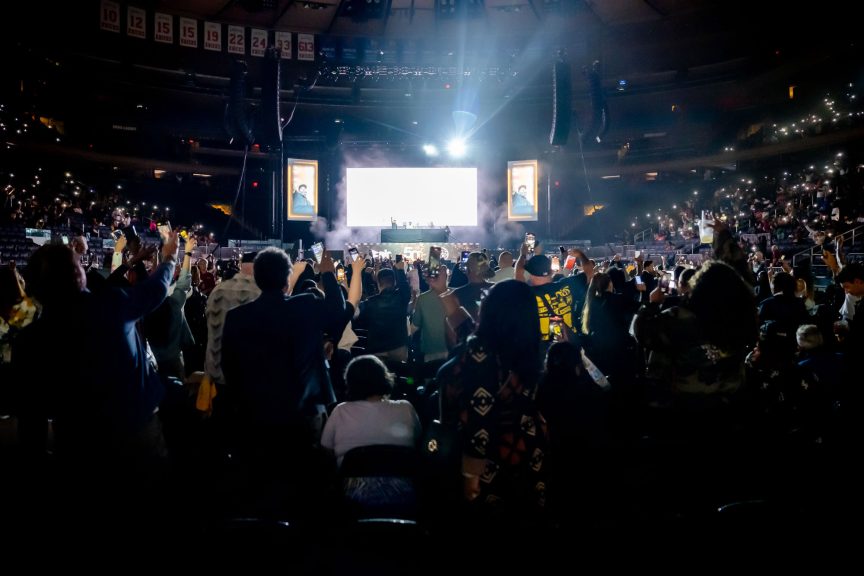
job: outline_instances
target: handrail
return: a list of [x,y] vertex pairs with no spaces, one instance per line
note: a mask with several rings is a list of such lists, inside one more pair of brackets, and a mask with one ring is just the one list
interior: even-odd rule
[[[634,234],[633,239],[635,245],[638,241],[645,242],[645,238],[647,234],[653,234],[653,228],[650,227]],[[637,240],[637,238],[641,238],[641,240]]]
[[[811,262],[816,255],[821,256],[822,250],[821,251],[822,245],[814,245],[792,256],[792,262],[793,266],[797,264],[798,258],[806,256]],[[845,232],[834,238],[843,237],[845,242],[847,236],[851,235],[850,241],[849,245],[853,245],[856,241],[856,237],[864,237],[864,225],[861,225]]]

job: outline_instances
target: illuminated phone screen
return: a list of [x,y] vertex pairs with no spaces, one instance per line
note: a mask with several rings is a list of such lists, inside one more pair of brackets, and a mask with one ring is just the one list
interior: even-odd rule
[[320,264],[323,254],[324,248],[322,242],[314,243],[311,248],[316,262]]

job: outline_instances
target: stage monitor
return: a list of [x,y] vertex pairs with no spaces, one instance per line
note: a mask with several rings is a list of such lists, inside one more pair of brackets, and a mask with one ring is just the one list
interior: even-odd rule
[[395,222],[398,227],[409,224],[415,227],[477,226],[477,168],[347,168],[347,227],[389,227]]

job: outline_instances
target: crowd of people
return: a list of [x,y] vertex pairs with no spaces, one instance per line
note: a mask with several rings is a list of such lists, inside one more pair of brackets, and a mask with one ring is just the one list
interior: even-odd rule
[[[406,498],[404,481],[340,484],[339,468],[354,449],[385,445],[428,456],[431,431],[448,430],[456,439],[449,456],[417,469],[410,510],[431,526],[455,516],[488,533],[541,530],[580,518],[589,525],[625,516],[661,494],[690,503],[730,497],[741,485],[737,464],[742,456],[822,447],[843,452],[859,433],[861,405],[855,356],[862,348],[864,265],[846,261],[842,244],[825,256],[835,275],[829,291],[815,293],[805,268],[770,269],[747,254],[723,220],[714,220],[714,258],[698,266],[666,267],[641,258],[595,262],[578,248],[562,246],[552,259],[538,246],[522,245],[515,260],[511,252],[474,251],[464,262],[432,268],[424,262],[360,257],[343,265],[324,252],[320,260],[294,261],[278,247],[245,254],[234,269],[194,258],[197,239],[167,232],[158,247],[133,238],[115,244],[114,270],[107,276],[81,266],[87,241],[44,245],[34,252],[23,277],[13,266],[2,270],[3,412],[15,417],[20,464],[76,473],[57,494],[74,501],[74,490],[111,510],[153,522],[151,504],[166,514],[163,490],[177,477],[210,483],[208,512],[313,518],[323,510],[343,510],[348,485],[355,508],[389,505]],[[648,481],[636,491],[620,476],[648,446],[708,467],[695,472],[677,460],[658,477],[717,473],[709,464],[722,452],[725,473],[692,486],[658,489]],[[786,493],[775,486],[762,486],[766,498]]]
[[814,243],[821,244],[847,231],[864,224],[864,205],[857,191],[860,185],[861,166],[850,166],[850,160],[842,153],[837,153],[830,164],[817,167],[813,165],[797,170],[759,179],[743,178],[732,172],[713,178],[709,189],[693,196],[667,210],[656,213],[656,226],[652,226],[655,241],[677,243],[699,240],[699,224],[703,213],[720,218],[738,234],[740,238],[764,252],[776,245],[786,253],[803,250]]

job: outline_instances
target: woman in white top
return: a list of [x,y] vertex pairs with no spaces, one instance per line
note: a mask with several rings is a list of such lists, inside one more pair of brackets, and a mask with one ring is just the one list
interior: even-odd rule
[[393,374],[389,372],[383,362],[375,356],[365,355],[353,359],[346,368],[345,375],[347,401],[336,406],[326,423],[322,434],[321,445],[333,451],[340,466],[345,454],[351,449],[362,446],[379,445],[416,446],[421,435],[421,426],[413,406],[406,400],[392,400],[388,399],[393,387]]

